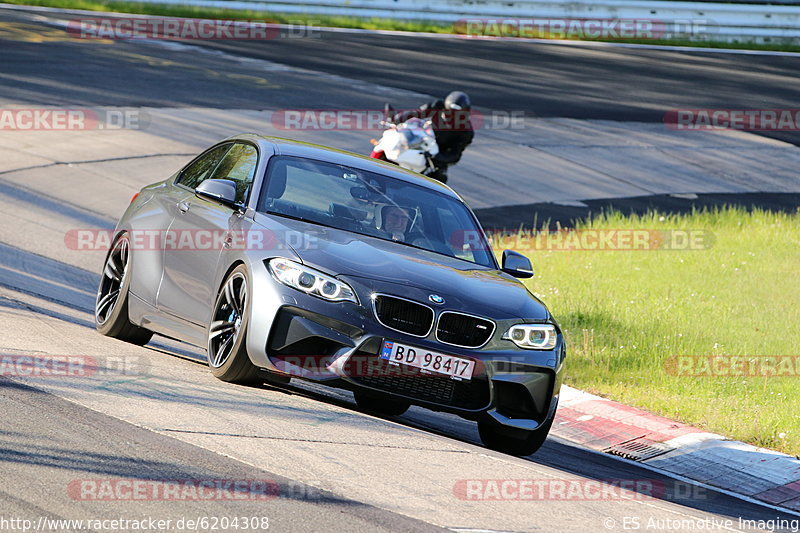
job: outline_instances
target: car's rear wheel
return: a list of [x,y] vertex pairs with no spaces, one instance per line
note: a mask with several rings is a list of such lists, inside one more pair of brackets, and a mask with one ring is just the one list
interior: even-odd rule
[[95,322],[96,328],[101,334],[138,345],[145,345],[152,337],[153,333],[130,322],[128,312],[129,287],[130,283],[130,243],[127,234],[122,233],[115,241],[107,256],[97,294],[95,306]]
[[247,270],[243,265],[239,265],[228,276],[222,286],[216,299],[211,322],[208,329],[208,363],[213,375],[223,381],[238,383],[252,383],[259,380],[259,370],[250,360],[246,350],[246,332],[251,303],[248,294],[248,285]]
[[354,397],[357,404],[361,409],[374,412],[385,415],[398,416],[406,412],[410,406],[410,403],[375,394],[360,390],[354,391]]
[[535,453],[544,443],[554,420],[551,418],[541,427],[535,430],[525,430],[507,427],[493,421],[478,421],[478,429],[481,440],[488,448],[515,456],[526,456]]

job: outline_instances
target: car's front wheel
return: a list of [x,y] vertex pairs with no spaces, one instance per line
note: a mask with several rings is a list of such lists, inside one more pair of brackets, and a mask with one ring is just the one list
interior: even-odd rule
[[478,421],[478,429],[481,440],[488,448],[515,456],[527,456],[536,452],[544,443],[551,427],[553,422],[553,417],[537,430],[525,430],[507,427],[493,421]]
[[216,299],[211,322],[208,329],[208,363],[213,375],[223,381],[238,383],[252,383],[259,380],[258,368],[251,362],[246,350],[246,331],[251,303],[248,294],[248,283],[247,270],[243,265],[239,265],[228,276],[222,286]]
[[397,400],[384,396],[375,395],[365,391],[357,390],[354,393],[354,397],[357,404],[361,409],[385,415],[398,416],[406,412],[411,404],[401,400]]
[[123,233],[115,241],[107,256],[97,294],[95,308],[95,327],[101,334],[138,345],[145,345],[152,337],[153,333],[130,322],[128,312],[128,304],[130,280],[130,243],[127,234]]

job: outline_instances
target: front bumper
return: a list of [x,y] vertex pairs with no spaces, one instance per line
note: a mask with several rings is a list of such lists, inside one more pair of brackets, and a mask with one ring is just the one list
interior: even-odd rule
[[[249,328],[248,351],[254,364],[268,370],[351,389],[360,388],[434,410],[451,412],[473,420],[490,419],[505,426],[531,430],[538,428],[554,416],[566,347],[560,334],[556,347],[549,351],[523,350],[501,336],[510,326],[524,321],[516,318],[497,320],[493,336],[483,347],[476,349],[465,348],[437,341],[434,331],[425,337],[412,336],[385,326],[378,321],[368,300],[372,292],[401,295],[419,301],[427,292],[410,287],[364,285],[347,279],[358,295],[361,305],[348,302],[331,303],[284,286],[273,279],[254,277],[256,295],[269,291],[274,295],[262,304],[257,299]],[[400,374],[378,355],[385,339],[432,351],[471,359],[477,362],[472,380],[457,381],[447,376]],[[436,311],[472,311],[448,307]]]

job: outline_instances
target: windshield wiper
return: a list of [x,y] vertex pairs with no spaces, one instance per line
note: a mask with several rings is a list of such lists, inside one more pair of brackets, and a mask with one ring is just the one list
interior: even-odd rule
[[426,248],[403,241],[391,239],[382,239],[392,242],[422,250],[446,257],[466,262],[471,264],[494,269],[494,267],[492,266],[462,258],[455,255],[452,255],[433,249]]

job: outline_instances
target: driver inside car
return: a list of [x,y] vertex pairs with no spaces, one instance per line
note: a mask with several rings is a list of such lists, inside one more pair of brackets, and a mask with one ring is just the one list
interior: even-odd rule
[[412,216],[408,209],[390,205],[381,207],[381,225],[380,229],[389,234],[393,240],[405,241],[407,232],[412,221]]

